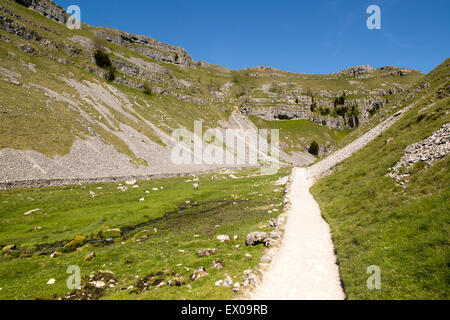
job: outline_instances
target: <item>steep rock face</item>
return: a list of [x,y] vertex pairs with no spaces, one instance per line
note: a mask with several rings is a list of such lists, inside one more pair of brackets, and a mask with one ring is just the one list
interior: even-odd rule
[[24,40],[42,41],[42,38],[38,33],[33,30],[28,29],[25,27],[20,23],[6,17],[2,16],[0,16],[0,30],[3,30],[11,34],[17,35],[19,37]]
[[248,116],[252,115],[257,116],[266,120],[308,120],[320,125],[324,125],[333,128],[342,130],[346,127],[356,127],[354,126],[350,126],[350,123],[345,119],[341,117],[322,116],[316,113],[312,112],[308,109],[300,106],[294,105],[284,105],[286,106],[268,107],[242,107],[241,111],[244,115]]
[[44,16],[49,18],[57,22],[62,23],[67,23],[68,15],[65,10],[50,0],[13,0],[16,2],[43,15]]
[[158,61],[192,67],[194,66],[194,62],[190,55],[183,49],[178,47],[162,43],[152,38],[145,36],[135,35],[125,32],[105,28],[94,32],[99,37],[113,43],[120,45],[137,52],[145,56]]
[[[247,116],[254,115],[267,120],[290,120],[295,119],[308,120],[320,125],[325,125],[329,127],[341,130],[345,128],[353,129],[357,127],[361,124],[369,120],[370,116],[377,111],[385,106],[389,101],[380,97],[371,97],[358,99],[346,100],[343,106],[349,110],[355,107],[358,111],[357,115],[344,117],[340,116],[322,115],[311,111],[312,103],[312,98],[303,96],[305,98],[297,100],[298,104],[288,104],[271,107],[252,105],[253,106],[246,105],[241,108],[241,112]],[[324,107],[333,110],[334,106],[332,101],[323,100],[316,102],[318,107]]]

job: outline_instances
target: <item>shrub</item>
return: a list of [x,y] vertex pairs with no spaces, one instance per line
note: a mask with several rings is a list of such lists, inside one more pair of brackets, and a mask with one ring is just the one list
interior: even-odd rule
[[344,105],[345,103],[345,101],[346,97],[344,96],[339,97],[334,99],[334,104],[335,108],[339,105]]
[[94,58],[97,65],[98,66],[101,68],[106,69],[112,66],[111,60],[110,59],[108,55],[103,51],[99,49],[100,50],[96,50],[94,54]]
[[310,146],[308,150],[308,152],[314,155],[318,155],[319,153],[319,144],[315,141],[313,141]]
[[113,66],[107,67],[105,76],[106,80],[107,80],[111,82],[115,80],[116,76],[116,68]]
[[151,96],[153,95],[153,92],[149,84],[148,83],[144,83],[143,88],[143,92],[148,95]]
[[330,114],[331,112],[329,108],[327,107],[323,108],[322,106],[320,107],[319,108],[319,112],[322,116],[326,116]]

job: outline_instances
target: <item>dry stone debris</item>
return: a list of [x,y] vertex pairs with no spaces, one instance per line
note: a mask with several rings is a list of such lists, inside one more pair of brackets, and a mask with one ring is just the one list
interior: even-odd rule
[[388,174],[388,176],[403,184],[405,178],[407,183],[408,173],[402,173],[401,170],[411,168],[416,164],[423,161],[427,165],[431,165],[434,161],[446,157],[450,151],[450,123],[447,123],[440,129],[436,131],[429,137],[417,143],[411,145],[406,148],[400,161],[395,164]]

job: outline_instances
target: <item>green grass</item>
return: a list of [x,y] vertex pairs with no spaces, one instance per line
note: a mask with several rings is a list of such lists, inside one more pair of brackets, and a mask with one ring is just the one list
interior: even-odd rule
[[255,116],[249,116],[249,119],[259,128],[276,129],[280,129],[280,145],[283,151],[290,153],[306,151],[314,140],[318,142],[320,146],[326,146],[333,147],[352,130],[345,129],[342,131],[319,125],[307,120],[268,121]]
[[[49,299],[60,297],[69,292],[65,285],[67,277],[66,268],[70,265],[79,265],[84,276],[105,268],[116,273],[119,283],[116,288],[107,290],[105,299],[229,299],[236,296],[231,288],[215,287],[214,283],[228,274],[240,282],[244,270],[255,268],[263,251],[263,247],[245,247],[245,237],[249,232],[269,229],[260,227],[282,212],[282,192],[272,192],[278,188],[271,183],[290,173],[287,167],[274,176],[260,176],[257,170],[244,170],[237,173],[238,179],[232,179],[225,175],[215,174],[218,179],[212,179],[212,175],[199,176],[202,189],[194,193],[191,182],[184,182],[189,178],[172,178],[138,182],[139,188],[131,188],[126,192],[117,191],[118,183],[89,185],[85,190],[80,186],[68,186],[33,189],[20,189],[0,192],[0,241],[1,245],[16,244],[18,257],[4,255],[0,256],[0,299]],[[192,288],[185,286],[179,288],[167,287],[138,294],[119,290],[136,284],[138,278],[167,269],[180,273]],[[63,245],[80,235],[93,240],[99,231],[108,228],[121,228],[123,236],[110,245],[101,242],[86,250],[70,252],[53,259],[48,256],[52,251],[61,251]],[[194,269],[203,265],[211,275],[194,282],[189,279]],[[196,251],[205,248],[218,248],[219,254],[206,258],[197,258]],[[238,235],[240,239],[221,244],[215,237],[220,234]],[[150,238],[146,241],[136,242],[136,234],[143,230],[150,230]],[[227,266],[221,270],[211,269],[212,260],[222,258]],[[89,262],[83,259],[91,251],[96,251],[97,258]],[[24,212],[37,208],[42,210],[25,217]],[[55,286],[45,284],[50,278],[56,278]],[[94,191],[99,197],[91,199],[89,190]],[[137,202],[140,196],[145,196],[146,202]],[[245,253],[249,253],[255,258],[249,261]],[[152,191],[153,187],[160,187],[164,190]],[[39,225],[42,230],[32,230]],[[150,195],[145,194],[144,190],[150,190]],[[278,211],[268,212],[275,207]]]
[[[432,85],[422,93],[424,100],[408,112],[405,117],[362,150],[340,164],[337,172],[321,180],[312,188],[312,192],[319,203],[323,214],[331,227],[340,270],[346,293],[349,299],[449,299],[450,223],[449,183],[450,179],[448,157],[435,162],[431,167],[417,166],[413,168],[409,184],[404,188],[398,185],[386,175],[388,171],[401,157],[405,148],[409,145],[425,139],[444,124],[450,122],[449,109],[449,98],[438,94],[439,89],[448,87],[448,82],[444,76],[448,75],[449,59],[424,79]],[[365,284],[369,275],[365,273],[370,265],[378,265],[381,270],[382,290],[369,290]],[[435,104],[424,110],[433,100]],[[392,139],[388,144],[387,139]]]

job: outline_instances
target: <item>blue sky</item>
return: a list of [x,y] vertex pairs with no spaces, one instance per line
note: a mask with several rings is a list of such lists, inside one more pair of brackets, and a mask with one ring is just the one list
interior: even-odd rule
[[[82,13],[82,21],[91,25],[110,27],[136,34],[146,35],[163,42],[183,47],[196,61],[201,60],[235,69],[257,66],[269,66],[293,72],[322,74],[336,72],[354,65],[369,64],[375,67],[393,65],[417,69],[426,74],[450,56],[450,0],[409,1],[405,0],[366,1],[356,0],[226,0],[172,0],[168,1],[142,0],[98,0],[54,0],[65,8],[72,4],[80,5]],[[368,5],[374,5],[381,7],[381,30],[369,30],[366,26]]]

